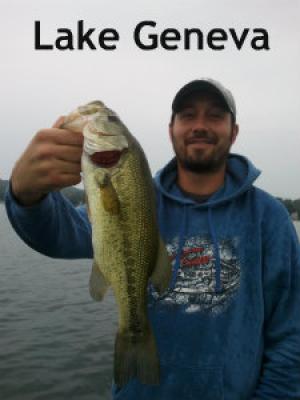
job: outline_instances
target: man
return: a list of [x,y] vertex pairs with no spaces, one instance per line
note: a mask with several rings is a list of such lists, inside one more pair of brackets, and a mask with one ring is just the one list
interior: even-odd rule
[[[161,382],[159,386],[142,385],[135,379],[122,388],[113,386],[114,399],[164,400],[189,399],[218,400],[295,400],[300,398],[300,258],[299,241],[285,208],[271,196],[252,185],[260,173],[245,157],[228,153],[238,134],[235,103],[232,94],[219,83],[209,78],[190,82],[178,91],[173,101],[169,133],[176,156],[157,175],[154,180],[157,196],[157,212],[161,233],[173,263],[173,277],[168,291],[161,297],[149,288],[149,313],[156,338],[161,362]],[[82,137],[72,132],[59,129],[61,119],[52,129],[39,132],[15,166],[6,198],[7,213],[14,228],[27,244],[46,255],[65,258],[92,257],[91,230],[84,207],[74,208],[56,189],[79,181]]]

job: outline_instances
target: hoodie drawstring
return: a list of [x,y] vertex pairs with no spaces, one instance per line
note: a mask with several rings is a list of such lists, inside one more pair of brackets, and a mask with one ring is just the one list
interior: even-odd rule
[[178,250],[176,256],[174,269],[173,271],[171,285],[170,284],[171,289],[174,289],[175,287],[178,271],[180,267],[180,260],[184,243],[186,230],[187,218],[187,207],[184,203],[183,216],[183,222],[182,222],[179,234]]
[[209,206],[208,211],[208,221],[209,229],[213,244],[213,250],[215,261],[215,283],[216,281],[215,292],[220,294],[221,290],[221,269],[220,254],[218,242],[217,238],[212,219],[212,210]]

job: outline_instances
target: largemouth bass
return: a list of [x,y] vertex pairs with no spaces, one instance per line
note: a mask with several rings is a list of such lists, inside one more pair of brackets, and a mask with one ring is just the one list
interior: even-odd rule
[[165,246],[160,237],[156,218],[155,195],[151,174],[146,157],[139,143],[121,121],[117,114],[108,108],[99,100],[78,108],[66,117],[62,128],[83,132],[84,138],[82,161],[83,182],[87,198],[88,212],[92,228],[92,241],[94,253],[94,260],[90,281],[90,294],[96,300],[102,299],[108,287],[112,287],[118,308],[118,329],[115,341],[114,368],[114,381],[119,386],[123,386],[130,379],[136,377],[144,384],[159,384],[159,360],[154,337],[147,315],[147,289],[149,278],[157,292],[162,293],[167,289],[171,276],[171,266]]

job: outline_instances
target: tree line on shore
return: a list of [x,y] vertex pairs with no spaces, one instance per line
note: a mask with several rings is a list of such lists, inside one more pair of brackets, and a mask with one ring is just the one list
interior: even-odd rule
[[[77,206],[84,203],[85,201],[85,195],[83,190],[73,187],[69,187],[61,190],[62,193],[76,206]],[[6,180],[1,180],[0,178],[0,202],[3,202],[6,189],[8,185],[8,181]]]
[[295,200],[287,199],[285,199],[278,197],[278,201],[279,200],[284,204],[288,211],[291,216],[296,220],[300,220],[300,198]]
[[[61,192],[76,206],[84,203],[85,199],[84,190],[73,187],[67,187],[69,188],[62,189]],[[277,196],[277,199],[281,201],[285,206],[290,214],[293,218],[293,219],[300,220],[300,198],[295,200],[281,198]],[[6,189],[8,185],[8,180],[0,180],[0,202],[4,201],[4,196]]]

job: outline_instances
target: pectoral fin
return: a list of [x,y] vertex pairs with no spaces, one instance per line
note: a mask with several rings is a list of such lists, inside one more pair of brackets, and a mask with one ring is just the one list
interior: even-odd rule
[[92,298],[97,301],[101,301],[103,298],[109,286],[108,282],[107,282],[99,268],[95,260],[94,260],[90,277],[89,284],[89,291]]
[[101,199],[104,209],[111,214],[115,215],[119,213],[120,207],[120,203],[117,192],[116,191],[108,174],[103,175],[95,175],[95,178],[100,188]]
[[159,294],[163,294],[164,291],[166,291],[170,283],[172,275],[172,267],[171,262],[169,258],[168,253],[163,240],[159,236],[159,243],[156,263],[155,267],[150,278],[152,284]]

